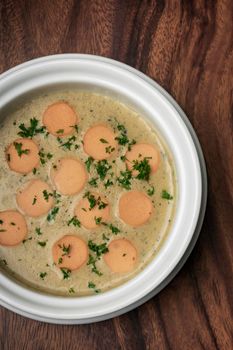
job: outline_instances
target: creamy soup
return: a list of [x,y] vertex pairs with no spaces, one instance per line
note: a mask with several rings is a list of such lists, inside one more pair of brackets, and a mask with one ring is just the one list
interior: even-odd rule
[[92,92],[81,92],[74,89],[66,90],[61,91],[53,91],[48,94],[38,94],[17,107],[4,118],[0,130],[0,262],[2,271],[33,288],[59,295],[79,296],[100,293],[122,284],[142,271],[155,256],[167,235],[173,222],[176,200],[176,181],[173,161],[167,146],[153,126],[128,106],[112,98]]

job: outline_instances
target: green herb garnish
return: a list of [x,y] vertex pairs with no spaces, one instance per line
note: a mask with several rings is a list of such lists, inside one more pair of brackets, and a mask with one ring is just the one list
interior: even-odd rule
[[85,162],[86,167],[88,172],[90,172],[90,168],[92,163],[93,163],[94,159],[92,157],[88,157],[88,158]]
[[99,244],[94,243],[91,239],[90,241],[89,239],[88,244],[89,249],[96,253],[97,257],[99,257],[103,254],[107,253],[108,251],[107,243],[103,243],[98,245]]
[[63,134],[64,133],[64,129],[58,129],[56,132],[56,134]]
[[103,160],[98,161],[96,165],[95,165],[97,173],[99,176],[101,180],[104,180],[106,176],[108,171],[113,167],[107,163],[109,162],[105,159]]
[[37,227],[35,229],[36,234],[38,235],[42,235],[41,229]]
[[108,141],[102,138],[100,140],[101,143],[106,143],[104,144],[109,143]]
[[41,247],[45,247],[46,245],[46,241],[39,241],[37,242],[39,246],[40,244]]
[[50,196],[53,197],[53,193],[50,193],[46,191],[48,190],[43,190],[43,193],[44,199],[48,202]]
[[74,136],[69,137],[67,141],[63,143],[61,141],[60,147],[62,147],[66,149],[71,150],[71,148],[74,144],[74,143],[76,140],[76,136],[72,135]]
[[134,139],[130,141],[128,145],[128,151],[130,151],[132,147],[132,145],[136,144],[136,141]]
[[73,287],[71,287],[70,289],[69,287],[69,292],[70,294],[75,293],[75,291]]
[[95,220],[96,225],[100,225],[102,221],[102,217],[96,217],[94,218]]
[[114,234],[118,234],[120,231],[120,229],[115,226],[111,224],[109,225],[108,226],[112,232]]
[[154,195],[155,191],[155,190],[154,186],[151,186],[151,188],[147,190],[147,194],[150,196]]
[[133,169],[137,171],[138,171],[138,173],[136,177],[137,179],[144,180],[148,181],[150,176],[151,168],[149,164],[148,158],[144,158],[143,160],[139,161],[137,160],[133,161]]
[[120,177],[117,178],[117,180],[120,186],[128,190],[132,189],[131,188],[131,186],[132,172],[129,170],[125,170],[127,171],[120,171]]
[[77,218],[76,216],[73,216],[67,223],[69,227],[71,224],[74,225],[76,227],[81,227],[81,223],[80,222]]
[[99,197],[97,201],[98,209],[101,209],[99,210],[106,208],[104,207],[108,206],[108,204],[100,200],[100,199]]
[[93,209],[96,205],[97,204],[97,200],[96,200],[95,196],[88,191],[88,192],[85,193],[83,197],[83,198],[87,198],[89,202],[89,210]]
[[115,151],[115,148],[111,146],[109,146],[105,148],[106,153],[110,154]]
[[89,281],[88,284],[88,288],[93,289],[94,289],[95,293],[99,293],[100,291],[100,289],[96,289],[96,286],[93,282]]
[[27,154],[31,151],[28,149],[24,149],[23,151],[22,147],[22,143],[19,143],[15,142],[13,143],[15,148],[17,152],[19,157],[21,157],[23,154]]
[[45,153],[43,147],[38,153],[39,155],[41,164],[44,165],[48,159],[49,160],[54,156],[50,153],[45,154],[47,153]]
[[59,247],[63,252],[62,256],[64,256],[69,255],[71,247],[70,244],[67,246],[66,247],[63,243],[62,247],[60,244]]
[[47,272],[41,272],[39,275],[42,280],[45,280],[43,279],[47,276]]
[[35,204],[37,200],[37,197],[35,196],[33,199],[32,205],[36,205]]
[[91,271],[95,273],[99,276],[103,275],[102,274],[98,269],[96,266],[96,262],[99,260],[97,257],[93,257],[93,256],[89,254],[89,258],[87,263],[88,267],[90,264],[92,267]]
[[129,141],[127,134],[127,131],[124,125],[123,124],[119,124],[118,123],[117,128],[120,132],[120,135],[114,138],[118,141],[119,146],[120,145],[124,145],[123,146],[127,144]]
[[56,216],[59,210],[59,207],[54,207],[47,216],[47,221],[49,221],[49,222],[55,219]]
[[64,268],[62,268],[60,269],[63,274],[63,279],[68,279],[70,277],[71,271],[71,270]]
[[173,196],[169,194],[166,190],[163,190],[161,196],[163,199],[172,200],[173,198]]
[[105,189],[106,189],[114,184],[113,183],[112,181],[108,179],[104,184]]
[[34,167],[32,171],[34,175],[35,175],[37,171],[36,167],[35,169]]
[[89,180],[88,184],[91,186],[95,187],[96,189],[98,186],[97,182],[98,178],[91,178],[93,179]]
[[30,119],[30,125],[29,127],[25,127],[25,124],[23,123],[19,125],[20,132],[19,130],[18,134],[22,137],[27,138],[31,138],[37,134],[43,133],[45,132],[45,128],[44,126],[40,127],[38,125],[39,121],[35,118],[31,118],[33,119]]

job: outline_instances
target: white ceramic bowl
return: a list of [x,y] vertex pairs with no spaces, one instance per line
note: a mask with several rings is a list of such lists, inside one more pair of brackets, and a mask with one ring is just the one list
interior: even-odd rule
[[198,152],[193,139],[186,124],[181,116],[182,112],[167,94],[156,84],[147,77],[134,69],[115,61],[95,56],[70,54],[51,56],[34,60],[18,66],[0,75],[0,110],[20,96],[30,93],[34,90],[51,86],[64,86],[64,84],[74,84],[83,89],[98,91],[117,98],[140,112],[153,123],[166,141],[172,151],[175,162],[178,182],[178,192],[177,207],[174,224],[171,231],[158,254],[154,259],[143,271],[130,281],[112,290],[99,295],[77,298],[59,297],[48,295],[34,291],[17,283],[3,274],[0,275],[0,303],[12,310],[36,319],[57,323],[86,323],[91,321],[105,319],[128,310],[145,300],[146,296],[152,295],[154,290],[159,290],[181,262],[194,236],[195,230],[200,220],[200,209],[202,204],[202,218],[203,212],[203,182]]

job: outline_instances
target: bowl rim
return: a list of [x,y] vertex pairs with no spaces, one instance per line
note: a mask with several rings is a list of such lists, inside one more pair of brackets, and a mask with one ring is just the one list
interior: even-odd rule
[[[147,84],[153,83],[154,88],[156,87],[162,97],[166,98],[171,96],[156,83],[142,73],[122,63],[99,56],[76,54],[63,54],[59,55],[54,55],[35,59],[17,66],[4,73],[0,77],[0,84],[9,78],[12,78],[17,72],[22,73],[25,69],[29,71],[31,67],[35,68],[36,65],[45,64],[49,62],[70,60],[100,62],[107,65],[113,66],[118,69],[127,71],[131,74],[138,77]],[[198,189],[197,208],[195,214],[190,236],[185,245],[176,257],[171,266],[170,265],[163,277],[164,280],[168,276],[182,258],[190,243],[197,223],[200,212],[202,187],[201,178],[201,173],[199,161],[196,151],[195,145],[193,144],[193,151],[196,155],[195,159],[198,178]],[[45,302],[45,299],[50,302],[56,303],[61,301],[64,302],[64,297],[46,295],[45,297],[39,293],[20,286],[16,283],[4,276],[1,276],[0,283],[6,283],[10,288],[15,286],[20,289],[20,293],[24,293],[26,297],[30,298],[34,293],[38,298],[38,294]],[[88,299],[91,303],[91,299],[95,298],[96,300],[105,295],[112,292],[111,291],[103,293],[101,296],[81,297]],[[190,135],[187,127],[183,125],[186,131],[190,143],[194,143]],[[80,299],[80,297],[75,298],[69,298],[70,304],[75,299]],[[144,296],[150,292],[151,290],[144,291]],[[65,318],[69,318],[71,315],[61,315]],[[174,108],[172,105],[172,101],[170,98],[170,107]],[[50,316],[55,318],[59,315],[55,314]],[[113,289],[113,291],[125,285]],[[5,302],[10,301],[5,298]],[[177,116],[180,114],[176,111]],[[120,308],[119,304],[116,309]],[[76,319],[79,316],[75,315]]]

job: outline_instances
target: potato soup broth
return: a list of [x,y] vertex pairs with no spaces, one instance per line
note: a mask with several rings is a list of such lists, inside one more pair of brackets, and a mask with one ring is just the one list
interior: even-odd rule
[[[27,235],[22,242],[14,246],[8,246],[0,245],[1,268],[18,280],[32,287],[49,293],[61,295],[80,296],[100,293],[120,285],[136,275],[147,266],[156,255],[168,233],[173,222],[177,195],[175,172],[173,160],[166,145],[156,130],[135,111],[115,99],[99,94],[91,92],[81,92],[74,89],[59,91],[55,91],[48,94],[41,94],[19,106],[3,120],[0,131],[0,211],[15,209],[22,213],[25,217],[28,229]],[[62,137],[58,134],[56,138],[45,129],[43,133],[38,133],[32,138],[41,150],[40,163],[36,169],[24,175],[10,170],[7,161],[6,148],[19,137],[18,133],[20,124],[30,125],[30,118],[36,118],[39,126],[43,126],[42,117],[47,107],[57,101],[63,101],[69,104],[77,114],[78,120],[77,125],[72,134]],[[57,190],[54,200],[53,208],[58,208],[52,220],[48,221],[48,214],[37,217],[31,217],[22,212],[16,201],[16,194],[19,188],[31,179],[40,179],[47,183],[53,190]],[[86,131],[96,125],[105,125],[114,131],[117,138],[117,145],[118,149],[113,151],[106,160],[108,169],[105,175],[97,170],[97,160],[89,162],[90,156],[84,152],[83,141]],[[84,187],[79,193],[71,195],[63,195],[56,189],[50,175],[51,169],[56,166],[58,159],[67,157],[77,159],[84,163],[87,175],[87,181]],[[154,146],[158,150],[159,156],[159,163],[157,171],[150,174],[149,179],[139,179],[132,175],[124,175],[127,170],[125,157],[127,150],[134,146],[134,142],[141,144],[147,143]],[[73,235],[82,239],[88,247],[88,258],[80,268],[70,271],[60,268],[58,263],[54,262],[52,251],[54,244],[65,235]],[[95,218],[98,225],[95,229],[87,229],[81,225],[75,225],[73,218],[76,205],[88,193],[98,193],[105,198],[109,204],[110,212],[110,217],[107,223],[101,221],[101,217]],[[125,223],[119,216],[119,200],[123,194],[135,190],[144,193],[152,203],[152,211],[148,221],[141,225],[133,227]],[[133,269],[127,272],[115,272],[109,268],[104,258],[107,248],[112,240],[125,238],[132,243],[137,252]],[[128,142],[124,143],[123,136],[127,137]]]

